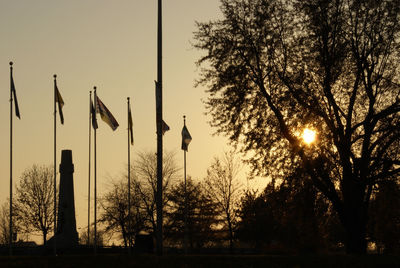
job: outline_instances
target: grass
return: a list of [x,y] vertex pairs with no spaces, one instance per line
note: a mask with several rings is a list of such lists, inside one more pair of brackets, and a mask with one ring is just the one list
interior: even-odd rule
[[245,268],[260,267],[291,267],[295,268],[310,267],[321,267],[326,268],[335,267],[349,267],[353,268],[364,267],[400,267],[400,256],[371,255],[361,256],[333,255],[317,255],[281,256],[259,255],[191,255],[187,256],[181,255],[168,255],[159,257],[152,255],[131,255],[110,254],[108,255],[73,255],[51,256],[14,256],[10,257],[4,256],[0,257],[0,267],[39,267],[43,268],[52,267],[62,268],[79,267],[108,267],[112,268],[123,267],[147,267],[178,268],[183,267],[198,268],[202,267],[211,268],[216,267],[220,268],[241,267]]

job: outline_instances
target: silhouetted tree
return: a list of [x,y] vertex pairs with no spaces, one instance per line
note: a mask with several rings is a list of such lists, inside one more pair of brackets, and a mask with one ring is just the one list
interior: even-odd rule
[[[200,248],[213,241],[215,237],[214,234],[214,229],[218,222],[218,214],[215,208],[215,204],[205,192],[204,185],[200,183],[196,183],[189,177],[187,180],[187,193],[188,217],[187,221],[188,225],[188,235],[189,245],[191,249],[196,248]],[[185,200],[184,181],[171,188],[173,189],[168,193],[170,202],[166,211],[166,218],[169,220],[165,227],[167,233],[166,236],[171,240],[178,244],[183,244],[184,234],[185,229],[184,222]]]
[[377,191],[371,203],[371,231],[370,229],[372,240],[377,243],[378,248],[383,249],[383,252],[392,254],[400,250],[400,185],[395,181],[386,181],[379,184]]
[[0,244],[5,245],[3,244],[8,244],[10,240],[9,239],[9,205],[7,202],[3,204],[2,205],[0,209]]
[[54,193],[53,168],[52,166],[38,165],[33,165],[32,167],[25,170],[21,175],[19,184],[16,189],[15,212],[15,218],[23,232],[29,233],[32,232],[41,232],[43,239],[43,243],[45,246],[47,239],[47,233],[53,230],[54,212]]
[[[9,201],[3,203],[0,208],[0,245],[4,245],[9,243],[10,232],[9,227],[9,219],[10,221],[9,214]],[[18,226],[15,226],[15,219],[13,222],[13,232],[18,232],[19,229]]]
[[[135,161],[132,168],[133,180],[132,182],[135,194],[139,200],[140,211],[144,213],[145,217],[144,219],[145,231],[155,235],[156,227],[156,202],[157,180],[157,157],[155,151],[150,151],[138,153],[137,159]],[[173,182],[178,179],[180,169],[177,165],[174,156],[173,152],[166,152],[163,157],[163,207],[165,208],[169,201],[169,197],[168,193],[170,192]]]
[[[111,238],[112,236],[112,234],[107,234],[107,232],[105,230],[97,229],[97,237],[96,242],[97,240],[97,246],[101,247],[107,244]],[[87,226],[81,234],[80,232],[79,239],[79,243],[82,245],[87,245],[88,238],[87,231]],[[90,236],[89,245],[92,246],[93,246],[94,240],[94,232],[92,231],[90,232]],[[94,230],[94,226],[92,223],[91,230]]]
[[[336,214],[331,211],[328,203],[323,196],[314,189],[309,180],[298,180],[295,176],[301,176],[301,172],[288,178],[278,185],[274,180],[268,184],[264,191],[258,195],[254,192],[247,192],[240,203],[238,228],[236,233],[239,240],[249,243],[257,248],[274,249],[280,248],[285,251],[309,252],[315,252],[328,247],[336,247],[339,242],[343,242],[342,238],[334,227],[335,223],[337,228]],[[332,234],[339,240],[331,240]]]
[[236,237],[239,241],[248,243],[252,246],[258,249],[262,248],[271,243],[275,239],[274,234],[278,225],[278,220],[270,207],[271,203],[269,201],[274,202],[278,200],[266,200],[265,196],[265,192],[270,190],[271,185],[268,185],[264,191],[263,195],[258,196],[256,191],[246,191],[240,202],[240,206],[238,209],[238,221],[236,233]]
[[229,245],[232,252],[233,247],[234,227],[237,219],[236,210],[236,206],[240,198],[240,190],[242,186],[237,177],[242,165],[235,157],[234,152],[225,152],[221,158],[215,157],[211,165],[207,170],[207,177],[204,179],[205,189],[208,196],[215,204],[215,209],[218,210],[228,231],[229,237]]
[[328,220],[332,218],[329,214],[329,206],[323,196],[317,192],[311,181],[307,179],[301,171],[298,171],[284,181],[278,189],[278,193],[281,197],[282,207],[275,209],[280,209],[282,214],[279,219],[282,228],[280,233],[282,241],[290,248],[302,252],[315,252],[322,249],[327,246],[324,238],[330,233],[323,233],[327,229],[324,225],[329,224]]
[[[8,200],[1,205],[0,210],[0,245],[5,245],[9,243],[10,235],[10,204]],[[21,233],[21,228],[13,216],[13,233],[17,235],[18,236],[12,238],[15,239],[15,238],[19,241],[23,240],[27,240],[29,237],[29,235],[25,233]]]
[[[111,184],[109,191],[104,194],[101,200],[102,211],[99,221],[103,223],[105,227],[105,233],[112,235],[119,234],[126,247],[130,238],[132,244],[134,237],[142,231],[154,234],[156,229],[156,208],[157,162],[156,153],[148,151],[147,152],[139,152],[131,168],[131,229],[128,228],[128,193],[127,180],[126,176],[122,179],[116,181]],[[176,164],[173,153],[168,152],[164,155],[163,162],[163,197],[164,209],[169,201],[169,193],[172,186],[172,182],[178,178],[178,173],[179,169]]]
[[[250,162],[255,173],[267,174],[277,178],[284,178],[285,174],[299,166],[304,167],[315,187],[328,198],[337,212],[346,232],[345,246],[348,253],[366,253],[366,231],[369,201],[375,184],[393,177],[399,173],[400,130],[399,126],[400,112],[399,60],[400,6],[397,0],[368,1],[320,0],[303,1],[297,0],[221,0],[222,19],[205,23],[198,23],[198,30],[195,34],[195,47],[207,53],[197,61],[203,68],[199,83],[209,87],[206,106],[213,119],[211,125],[217,127],[217,132],[228,135],[232,143],[239,146],[243,152],[251,152]],[[303,143],[298,135],[306,125],[318,131],[318,141],[309,146]]]
[[99,222],[103,223],[105,227],[104,232],[112,235],[116,233],[119,234],[123,241],[126,248],[130,239],[132,244],[134,236],[144,229],[144,219],[146,215],[140,210],[139,197],[132,184],[131,185],[131,213],[130,224],[129,226],[128,207],[128,193],[127,180],[124,179],[117,182],[113,182],[108,192],[105,193],[100,202],[102,210]]
[[[9,236],[10,232],[9,227],[9,202],[8,200],[0,206],[0,245],[4,245],[9,243]],[[19,224],[16,220],[14,214],[13,221],[13,233],[16,234],[16,238],[14,235],[13,239],[17,239],[19,241],[28,240],[29,236],[30,235],[26,233],[22,233]],[[15,211],[15,206],[13,209],[14,213]]]

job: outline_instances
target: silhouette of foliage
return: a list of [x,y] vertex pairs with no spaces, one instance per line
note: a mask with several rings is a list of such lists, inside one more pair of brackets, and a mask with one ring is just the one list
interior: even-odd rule
[[207,170],[207,175],[203,182],[205,185],[205,189],[208,196],[215,204],[215,208],[218,212],[222,220],[221,222],[225,225],[224,227],[228,233],[230,251],[233,251],[234,230],[237,219],[236,210],[238,201],[239,202],[241,193],[240,191],[242,186],[238,179],[238,174],[241,168],[241,164],[235,157],[234,152],[224,152],[221,158],[215,157],[209,168]]
[[[249,243],[255,247],[260,249],[275,250],[279,249],[283,251],[290,252],[294,251],[304,253],[316,252],[334,245],[338,245],[343,237],[339,235],[341,230],[337,228],[337,216],[335,212],[331,210],[328,202],[313,186],[309,180],[297,180],[301,175],[304,179],[304,174],[297,172],[278,185],[274,180],[268,184],[264,191],[259,195],[255,192],[248,191],[242,199],[241,206],[239,210],[240,220],[238,224],[237,237],[239,240]],[[332,240],[333,236],[337,240]]]
[[[187,180],[187,213],[188,215],[187,220],[188,242],[190,249],[204,247],[213,242],[215,238],[214,229],[219,222],[217,213],[214,202],[206,194],[205,186],[200,183],[196,183],[189,177]],[[169,220],[165,227],[167,239],[174,243],[176,245],[183,245],[185,226],[184,216],[185,208],[185,197],[184,182],[181,182],[174,186],[169,194],[169,201],[170,201],[166,210],[166,218]]]
[[[106,234],[118,234],[126,247],[130,238],[132,245],[135,236],[141,232],[145,232],[154,235],[156,228],[156,200],[157,178],[157,161],[156,154],[151,150],[146,152],[139,152],[131,167],[131,229],[128,228],[128,190],[127,185],[128,181],[126,175],[124,178],[111,183],[109,190],[103,196],[101,201],[102,213],[99,221],[103,222]],[[163,199],[164,209],[168,206],[172,184],[178,177],[178,171],[180,170],[177,166],[174,158],[174,154],[170,152],[165,152],[163,159]]]
[[376,243],[379,250],[377,251],[392,254],[400,252],[400,185],[395,181],[391,180],[380,183],[372,201],[370,208],[371,214],[370,233],[371,239]]
[[[156,203],[157,181],[157,154],[153,151],[146,152],[139,152],[133,166],[133,173],[134,178],[133,182],[136,196],[139,199],[140,209],[145,215],[144,221],[145,229],[148,233],[155,234],[156,230]],[[178,173],[180,169],[177,165],[173,152],[165,152],[163,158],[163,208],[166,208],[169,201],[169,193],[173,184],[178,178]]]
[[[9,214],[10,210],[9,201],[8,201],[4,203],[3,203],[0,208],[0,245],[5,245],[9,243],[10,232],[9,227],[9,219],[10,221]],[[21,241],[21,235],[20,231],[21,229],[18,224],[15,220],[15,217],[13,220],[13,233],[17,233],[17,239]],[[22,239],[27,239],[28,235],[24,235],[23,234]]]
[[[396,0],[371,1],[315,0],[308,1],[292,0],[221,0],[222,19],[205,23],[198,23],[194,47],[207,52],[197,62],[202,68],[198,83],[207,86],[209,96],[205,104],[213,119],[210,123],[219,133],[227,135],[232,143],[240,148],[243,153],[250,152],[248,162],[252,165],[254,173],[269,175],[277,179],[282,179],[298,167],[305,168],[313,185],[329,200],[336,211],[346,232],[345,241],[347,253],[365,253],[369,202],[376,183],[393,178],[400,172],[399,152],[400,148],[400,98],[399,71],[400,25],[399,20],[400,6]],[[305,126],[317,130],[317,141],[307,146],[298,135]]]
[[[105,230],[97,229],[97,237],[96,242],[97,240],[97,246],[101,247],[105,245],[110,240],[112,236],[109,231],[108,234]],[[87,227],[86,227],[83,232],[80,233],[79,238],[79,243],[82,245],[86,245],[88,244],[88,240]],[[92,224],[90,234],[89,245],[92,246],[93,246],[94,242],[94,224]]]
[[21,228],[21,231],[26,233],[35,232],[41,233],[43,238],[43,243],[45,246],[47,239],[47,234],[53,230],[54,216],[54,179],[53,168],[52,166],[38,165],[33,165],[32,167],[25,170],[21,175],[19,184],[16,189],[15,212],[15,220]]
[[9,204],[7,203],[5,203],[1,206],[0,211],[0,244],[3,245],[8,244],[10,240],[9,239]]
[[139,198],[133,187],[135,185],[131,184],[131,217],[129,220],[128,205],[128,191],[127,180],[125,179],[112,183],[109,191],[105,193],[100,202],[102,210],[99,222],[103,223],[105,226],[104,232],[111,235],[115,234],[119,234],[126,248],[127,247],[130,239],[131,245],[133,245],[133,239],[138,233],[144,229],[144,220],[145,216],[142,211],[138,210],[140,206],[139,202]]
[[[248,243],[252,246],[258,249],[264,248],[265,246],[270,244],[274,239],[275,230],[278,225],[278,220],[274,217],[272,209],[270,209],[271,203],[266,201],[266,192],[270,190],[271,186],[269,185],[265,188],[263,196],[258,196],[256,191],[246,191],[244,195],[241,199],[240,206],[238,210],[238,215],[239,217],[236,234],[237,239],[242,242]],[[277,201],[277,199],[269,200],[270,201]]]

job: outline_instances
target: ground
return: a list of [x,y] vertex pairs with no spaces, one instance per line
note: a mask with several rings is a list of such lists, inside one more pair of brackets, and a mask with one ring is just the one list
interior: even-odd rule
[[286,256],[256,255],[191,255],[187,256],[181,255],[168,255],[159,257],[152,255],[130,255],[132,256],[118,254],[100,255],[96,256],[92,255],[73,255],[51,256],[0,256],[0,267],[39,267],[43,268],[52,267],[62,268],[67,267],[110,267],[114,268],[121,267],[172,267],[176,268],[183,267],[197,268],[204,267],[210,268],[215,267],[221,268],[240,267],[294,267],[298,268],[307,267],[321,267],[326,268],[349,267],[353,268],[362,267],[400,267],[400,256],[369,255],[365,256],[330,255]]

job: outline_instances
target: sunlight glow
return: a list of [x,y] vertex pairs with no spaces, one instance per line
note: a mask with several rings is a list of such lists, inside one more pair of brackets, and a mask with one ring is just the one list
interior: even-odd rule
[[303,130],[302,137],[303,141],[308,145],[309,145],[313,142],[315,141],[316,137],[316,131],[313,130],[308,128],[306,128]]

